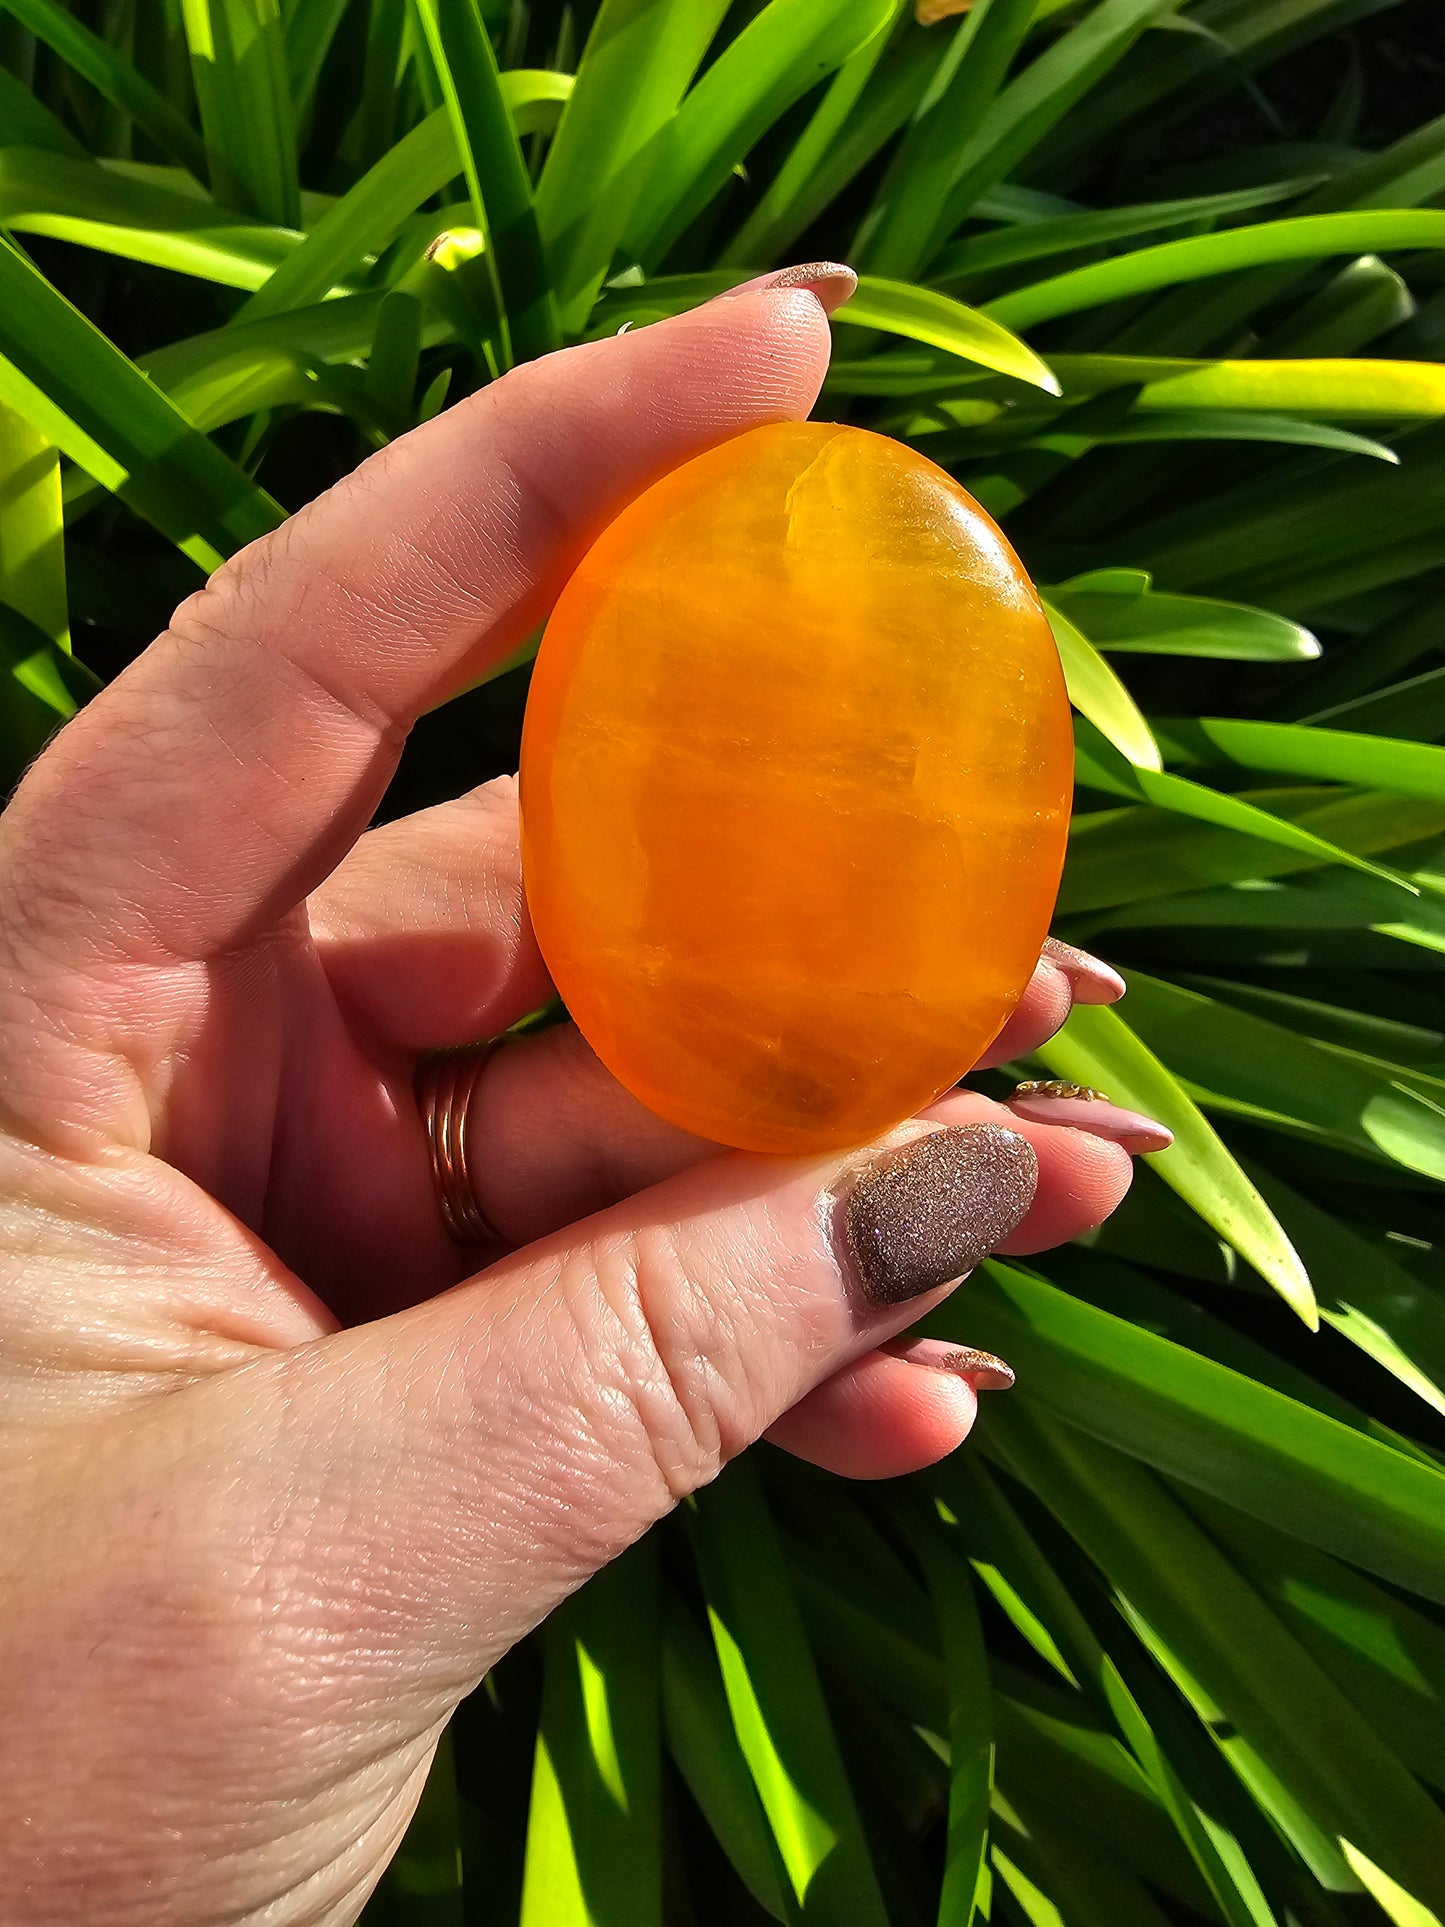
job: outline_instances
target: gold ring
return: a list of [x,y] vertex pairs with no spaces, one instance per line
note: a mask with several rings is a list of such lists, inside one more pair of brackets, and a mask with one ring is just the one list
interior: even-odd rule
[[415,1083],[416,1100],[426,1134],[434,1182],[443,1223],[452,1240],[463,1245],[504,1242],[479,1203],[469,1160],[469,1111],[482,1072],[501,1042],[500,1037],[484,1044],[430,1054],[418,1062]]

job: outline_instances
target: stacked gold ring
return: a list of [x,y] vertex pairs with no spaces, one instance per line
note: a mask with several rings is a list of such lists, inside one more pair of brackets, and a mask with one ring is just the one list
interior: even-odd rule
[[436,1192],[445,1229],[456,1243],[467,1245],[503,1241],[480,1206],[469,1162],[469,1120],[471,1103],[481,1074],[501,1039],[486,1044],[430,1054],[418,1063],[415,1087],[417,1103],[426,1134]]

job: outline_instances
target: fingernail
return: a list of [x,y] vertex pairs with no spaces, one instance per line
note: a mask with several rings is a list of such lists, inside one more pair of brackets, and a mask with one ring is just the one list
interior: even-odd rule
[[846,1242],[864,1295],[877,1306],[899,1303],[966,1275],[1021,1222],[1033,1201],[1039,1169],[1033,1148],[1022,1135],[993,1125],[971,1124],[937,1131],[878,1157],[856,1180],[846,1202]]
[[752,292],[768,290],[804,289],[814,293],[827,314],[831,314],[853,294],[857,285],[857,274],[845,264],[825,261],[799,265],[757,276],[729,290],[717,298],[726,299]]
[[1071,1126],[1119,1144],[1132,1153],[1152,1153],[1166,1149],[1174,1142],[1171,1130],[1146,1115],[1115,1105],[1103,1092],[1058,1080],[1040,1080],[1021,1083],[1005,1102],[1009,1111],[1030,1122]]
[[1015,1384],[1015,1373],[1006,1361],[991,1353],[937,1339],[898,1339],[880,1348],[902,1361],[964,1378],[976,1390],[1008,1390]]
[[1086,1004],[1113,1004],[1125,995],[1127,986],[1122,976],[1106,963],[1087,952],[1049,936],[1041,949],[1044,960],[1053,964],[1068,977],[1074,1001]]

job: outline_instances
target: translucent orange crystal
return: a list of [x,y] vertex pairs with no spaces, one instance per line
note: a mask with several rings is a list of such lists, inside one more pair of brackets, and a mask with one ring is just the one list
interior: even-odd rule
[[727,442],[661,479],[602,534],[569,582],[548,624],[529,696],[522,755],[523,853],[527,895],[541,949],[569,1011],[604,1064],[653,1111],[710,1140],[765,1152],[802,1152],[853,1146],[902,1119],[955,1083],[999,1031],[1030,977],[1048,926],[1064,855],[1073,760],[1068,705],[1051,630],[1022,567],[991,520],[949,476],[906,446],[860,430],[813,423],[767,426]]

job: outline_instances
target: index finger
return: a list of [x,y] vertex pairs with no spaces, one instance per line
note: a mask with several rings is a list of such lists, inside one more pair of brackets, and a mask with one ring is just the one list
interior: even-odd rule
[[20,788],[5,821],[0,897],[14,948],[60,965],[167,964],[208,958],[247,941],[308,895],[361,833],[391,776],[408,728],[423,710],[513,650],[537,624],[592,538],[647,482],[720,440],[760,424],[807,415],[827,367],[828,333],[821,299],[804,286],[755,290],[622,337],[577,346],[521,368],[384,450],[277,531],[237,556],[175,614],[170,630],[66,728]]

